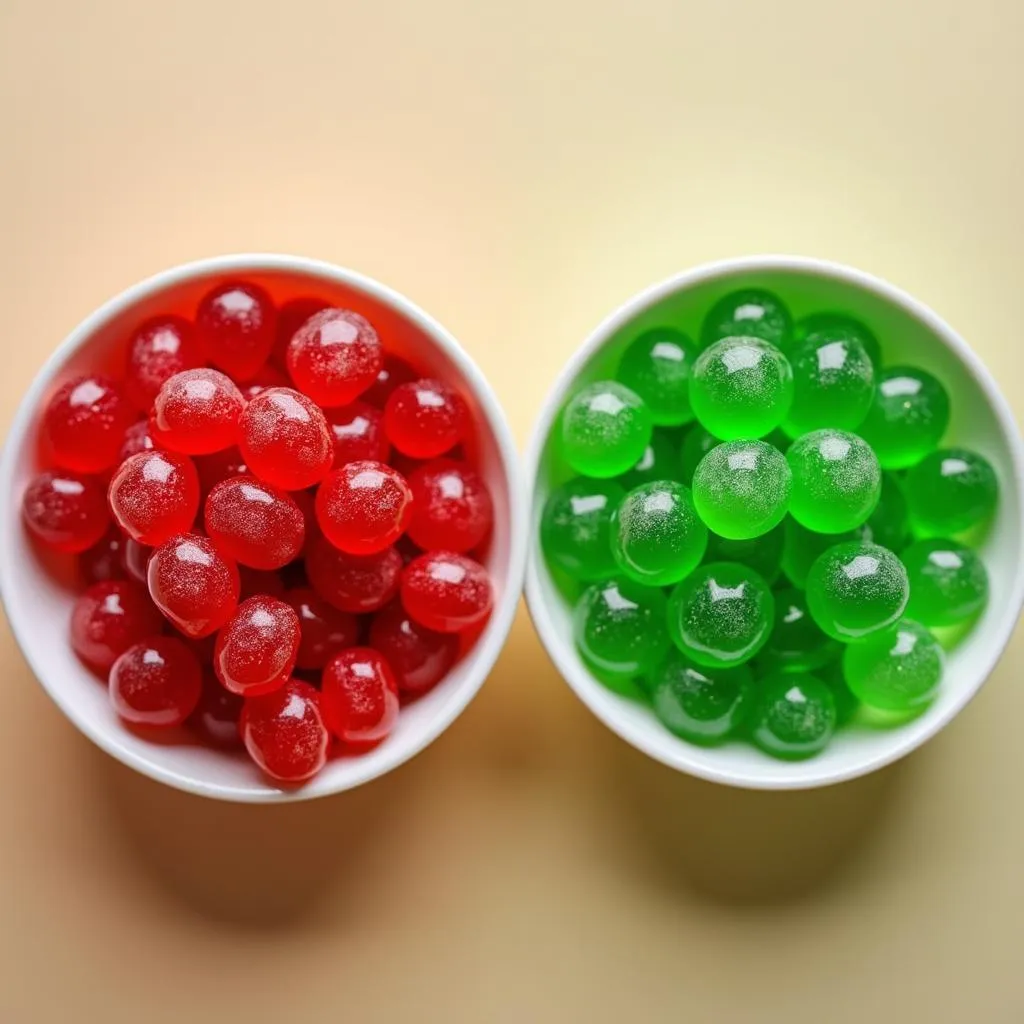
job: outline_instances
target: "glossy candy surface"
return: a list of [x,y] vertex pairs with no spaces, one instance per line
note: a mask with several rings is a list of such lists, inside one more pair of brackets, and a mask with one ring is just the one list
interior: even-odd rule
[[202,359],[194,334],[193,324],[179,316],[159,316],[144,322],[133,334],[129,342],[126,361],[125,384],[126,397],[140,410],[148,413],[163,383],[177,373],[200,366]]
[[389,664],[379,651],[365,647],[354,647],[339,652],[332,657],[324,669],[321,686],[321,704],[324,721],[331,733],[345,744],[359,748],[379,743],[391,732],[397,722],[399,711],[399,698],[397,682]]
[[201,299],[196,314],[196,336],[204,356],[215,367],[238,381],[246,381],[254,377],[267,361],[274,345],[276,312],[271,298],[264,289],[252,283],[226,282],[215,287]]
[[936,538],[917,541],[902,551],[900,557],[907,571],[910,588],[910,596],[906,611],[908,617],[927,627],[951,626],[964,621],[979,613],[987,604],[989,592],[988,574],[984,564],[975,551],[955,541]]
[[238,437],[238,426],[245,402],[236,384],[221,372],[206,367],[181,371],[165,381],[156,397],[151,418],[151,430],[154,441],[162,448],[190,455],[201,455],[220,451],[235,444]]
[[383,463],[364,461],[350,463],[330,473],[317,490],[315,509],[318,524],[325,537],[339,550],[356,555],[374,554],[388,548],[404,533],[412,515],[412,492],[406,480],[397,470]]
[[301,637],[299,618],[292,606],[279,599],[259,594],[244,600],[217,634],[214,656],[214,669],[221,684],[231,692],[247,697],[268,693],[283,685],[289,678],[295,666]]
[[114,661],[109,678],[109,694],[112,706],[119,716],[132,724],[153,728],[170,728],[181,724],[192,714],[199,702],[202,689],[202,672],[195,654],[181,641],[172,637],[153,636],[128,648]]
[[279,569],[297,558],[302,551],[305,539],[305,521],[302,511],[289,494],[250,476],[236,476],[216,484],[206,498],[204,509],[204,525],[209,536],[222,551],[241,565],[260,570]]
[[43,543],[52,549],[68,553],[83,552],[101,540],[110,525],[110,515],[104,487],[98,478],[67,471],[43,471],[29,482],[22,499],[22,518],[30,532]]
[[673,440],[665,430],[655,429],[643,454],[634,466],[618,478],[623,486],[630,490],[638,485],[655,481],[676,479],[679,475],[679,454]]
[[579,477],[557,487],[549,494],[542,513],[540,528],[542,546],[547,560],[575,579],[587,582],[601,580],[615,574],[616,566],[611,547],[611,523],[613,514],[627,492],[615,481]]
[[327,662],[338,650],[357,645],[360,631],[359,622],[354,614],[341,611],[329,604],[311,589],[303,587],[289,590],[284,598],[296,613],[301,634],[295,663],[298,668],[304,670],[322,670]]
[[43,415],[42,428],[53,462],[63,468],[84,473],[99,473],[115,464],[126,431],[136,417],[135,411],[116,383],[108,377],[98,374],[90,374],[72,379],[59,389],[50,400]]
[[805,594],[794,588],[784,588],[775,591],[775,619],[771,635],[760,655],[761,662],[772,671],[795,672],[816,670],[836,659],[841,651],[839,643],[828,635],[816,624],[809,611]]
[[913,711],[928,703],[936,693],[941,682],[944,660],[943,652],[937,640],[922,625],[905,618],[893,628],[876,633],[862,642],[847,646],[843,656],[843,672],[850,689],[859,700],[868,706],[895,712]]
[[486,568],[464,555],[450,552],[431,552],[414,558],[403,570],[401,582],[401,598],[404,608],[417,623],[438,632],[457,633],[481,624],[491,612],[494,597],[492,584]]
[[782,427],[788,436],[795,438],[806,432],[826,427],[854,430],[863,422],[873,401],[875,389],[875,369],[869,354],[861,343],[855,340],[828,340],[814,337],[794,345],[788,352],[793,373],[794,395],[792,404]]
[[908,472],[905,482],[905,490],[911,527],[917,536],[946,536],[955,535],[987,521],[993,515],[998,499],[998,481],[991,465],[981,454],[962,448],[946,448],[934,452],[924,458]]
[[588,477],[609,478],[628,472],[641,458],[652,437],[653,423],[649,410],[638,395],[626,386],[614,381],[600,381],[583,387],[571,398],[562,413],[560,433],[562,454],[569,466],[576,472]]
[[177,453],[152,450],[132,456],[123,462],[114,474],[108,489],[108,500],[116,522],[127,535],[145,546],[158,546],[176,534],[187,532],[192,528],[199,508],[200,486],[197,471],[189,457]]
[[465,401],[459,393],[441,381],[430,379],[422,379],[398,385],[391,393],[384,408],[384,425],[387,436],[393,446],[404,455],[418,459],[435,458],[448,452],[465,438],[470,425],[470,415]]
[[724,562],[736,562],[747,565],[754,570],[768,583],[774,583],[780,573],[785,534],[785,526],[792,520],[787,520],[768,532],[755,538],[744,540],[727,539],[709,531],[708,547],[704,559],[705,563]]
[[310,584],[323,599],[340,610],[356,614],[376,611],[389,602],[398,592],[403,563],[401,554],[393,547],[371,555],[360,556],[340,552],[316,530],[307,540],[305,565]]
[[657,327],[649,330],[638,336],[628,347],[622,357],[617,374],[617,380],[640,396],[648,408],[652,422],[657,425],[678,426],[689,422],[694,418],[689,401],[689,381],[690,371],[698,352],[697,347],[685,334],[671,327]]
[[882,366],[882,355],[881,346],[875,334],[862,322],[845,314],[831,312],[815,313],[796,322],[793,327],[793,337],[796,344],[807,342],[819,346],[840,342],[847,342],[861,345],[867,353],[877,371]]
[[408,482],[412,497],[412,513],[408,525],[408,534],[412,541],[424,550],[445,550],[463,553],[478,547],[489,535],[493,524],[494,510],[489,490],[481,477],[467,463],[451,460],[436,460],[419,467],[410,475]]
[[334,465],[336,469],[352,461],[387,461],[390,453],[390,446],[384,429],[383,414],[381,410],[363,401],[357,401],[348,405],[330,409],[325,413],[334,443]]
[[901,366],[888,368],[880,373],[874,399],[865,418],[858,429],[859,434],[872,446],[882,467],[895,470],[912,466],[937,447],[947,428],[950,417],[950,402],[948,393],[942,383],[930,373],[920,368]]
[[722,442],[698,423],[694,423],[687,431],[683,439],[680,450],[680,479],[686,486],[691,486],[696,469],[702,459],[716,446]]
[[452,634],[433,631],[417,623],[405,610],[400,601],[394,601],[375,615],[370,627],[368,643],[385,657],[394,674],[401,692],[409,696],[415,696],[428,692],[443,679],[455,662],[459,648],[458,637]]
[[383,350],[376,330],[366,318],[351,310],[328,308],[310,317],[295,332],[288,345],[286,358],[289,373],[297,389],[324,407],[344,406],[356,400],[375,382],[383,364]]
[[246,699],[240,719],[240,727],[246,750],[259,767],[270,777],[286,783],[300,783],[312,778],[326,763],[329,744],[329,735],[322,716],[319,691],[307,683],[293,679],[271,693]]
[[763,678],[759,684],[759,700],[753,715],[751,735],[754,743],[767,753],[780,759],[799,760],[814,756],[823,750],[833,735],[838,720],[834,695],[829,686],[817,677],[805,673],[789,674],[780,673]]
[[785,303],[776,295],[768,290],[757,288],[747,288],[729,293],[713,305],[705,317],[701,333],[701,341],[705,347],[726,337],[742,336],[758,338],[780,347],[785,347],[792,329],[791,316]]
[[147,638],[161,633],[164,623],[162,617],[150,599],[148,592],[139,584],[124,579],[97,583],[90,587],[76,600],[72,613],[70,627],[71,645],[77,655],[87,664],[94,668],[105,672],[125,650]]

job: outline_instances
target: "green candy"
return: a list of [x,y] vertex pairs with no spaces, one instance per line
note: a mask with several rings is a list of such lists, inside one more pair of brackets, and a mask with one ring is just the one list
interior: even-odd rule
[[716,302],[706,316],[702,326],[701,337],[702,346],[706,347],[724,338],[739,336],[759,338],[781,348],[788,342],[792,324],[790,313],[785,304],[772,292],[757,288],[749,288],[732,292]]
[[819,754],[827,745],[835,731],[837,720],[837,709],[832,691],[826,683],[812,675],[779,673],[767,676],[760,683],[760,694],[754,713],[751,737],[756,745],[771,756],[786,760],[802,760]]
[[700,354],[693,367],[690,382],[690,402],[697,419],[704,428],[723,440],[761,438],[780,425],[789,411],[793,395],[792,372],[788,361],[781,351],[769,342],[753,337],[728,337],[716,342]]
[[905,712],[919,709],[933,698],[941,682],[944,660],[943,652],[937,640],[921,625],[906,618],[894,628],[874,635],[861,642],[849,645],[843,654],[843,672],[849,688],[864,705],[886,711]]
[[873,537],[870,529],[866,524],[854,530],[836,534],[825,534],[809,530],[797,522],[790,516],[785,519],[783,524],[784,538],[781,560],[782,570],[793,585],[799,588],[805,588],[810,569],[819,556],[834,545],[847,541],[871,541]]
[[627,492],[615,481],[577,478],[562,485],[551,492],[545,504],[540,523],[541,544],[548,563],[577,580],[588,582],[604,579],[615,574],[615,563],[610,544],[612,515]]
[[863,345],[857,340],[822,340],[815,338],[797,344],[788,352],[793,374],[794,398],[788,414],[782,426],[786,434],[793,438],[810,431],[826,427],[855,430],[864,419],[873,400],[875,387],[875,372],[873,363]]
[[909,617],[927,627],[946,627],[965,621],[980,612],[987,604],[989,592],[988,574],[982,561],[974,551],[958,542],[941,539],[925,539],[912,544],[902,552],[901,559],[906,568],[910,585],[910,597],[906,611]]
[[693,479],[693,498],[699,515],[711,530],[725,538],[733,540],[748,540],[765,534],[781,523],[787,511],[792,480],[792,474],[786,459],[779,450],[762,440],[726,442],[715,447],[700,461]]
[[866,521],[878,502],[881,491],[881,471],[878,461],[869,445],[855,434],[835,429],[823,429],[806,434],[793,442],[786,454],[792,473],[793,479],[789,513],[802,525],[817,532],[834,534],[854,529]]
[[904,612],[909,598],[909,584],[906,570],[897,556],[881,546],[861,541],[852,541],[835,545],[819,557],[812,566],[806,582],[807,605],[814,620],[827,635],[844,642],[858,640],[894,624]]
[[906,501],[901,484],[892,472],[883,472],[881,490],[878,503],[867,520],[866,527],[870,534],[869,539],[891,550],[900,551],[906,546],[910,536],[910,532]]
[[689,381],[690,371],[698,352],[696,344],[683,333],[670,327],[658,327],[642,333],[627,348],[622,358],[617,376],[618,380],[639,395],[647,405],[655,425],[680,426],[693,420],[689,399]]
[[774,599],[766,582],[750,568],[736,563],[717,563],[700,567],[678,585],[670,596],[668,606],[668,626],[671,639],[682,653],[700,665],[713,668],[731,668],[751,660],[766,642],[771,631],[774,614]]
[[721,562],[736,562],[747,565],[754,570],[770,584],[779,576],[785,533],[784,524],[780,524],[767,533],[755,538],[746,540],[735,540],[724,538],[710,531],[705,559],[706,563]]
[[933,375],[920,368],[902,366],[885,369],[880,375],[873,402],[858,432],[872,446],[882,467],[886,469],[900,469],[913,465],[937,447],[948,426],[950,415],[950,401],[946,389]]
[[611,527],[611,548],[616,561],[623,572],[632,579],[648,586],[668,586],[679,582],[700,564],[707,546],[707,528],[697,515],[690,490],[681,483],[662,480],[641,485],[628,493],[615,511]]
[[681,479],[684,484],[691,485],[697,467],[706,454],[722,442],[699,424],[694,424],[687,432],[681,445],[680,460]]
[[610,478],[626,473],[641,459],[652,435],[652,422],[649,410],[635,392],[615,381],[601,381],[586,386],[572,397],[563,411],[561,426],[561,449],[566,462],[577,473],[594,478]]
[[761,662],[773,671],[796,672],[816,670],[836,659],[841,651],[839,643],[824,633],[810,615],[804,593],[794,588],[784,588],[775,592],[775,610],[774,625],[771,635],[760,656]]
[[842,659],[841,655],[827,665],[817,670],[816,674],[831,690],[835,701],[837,716],[836,727],[840,727],[851,721],[860,707],[860,703],[854,695],[847,684],[843,674]]
[[991,464],[979,454],[962,448],[948,448],[931,453],[909,471],[904,484],[911,526],[915,534],[921,537],[948,536],[960,533],[989,519],[995,509],[998,496],[997,478]]
[[674,734],[694,744],[708,746],[720,744],[739,730],[754,699],[755,691],[753,676],[748,666],[743,665],[730,669],[709,669],[698,666],[674,650],[651,676],[649,689],[655,715]]
[[626,473],[619,480],[628,489],[656,480],[671,479],[677,476],[678,455],[672,440],[665,431],[655,429],[651,439],[639,461]]
[[881,347],[876,337],[863,323],[843,314],[833,313],[821,313],[810,316],[799,321],[794,325],[793,334],[797,344],[809,342],[817,346],[826,345],[836,342],[847,342],[860,344],[864,348],[876,369],[882,365]]

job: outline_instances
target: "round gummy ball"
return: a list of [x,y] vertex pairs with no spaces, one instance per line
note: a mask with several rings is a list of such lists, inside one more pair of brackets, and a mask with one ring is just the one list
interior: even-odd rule
[[948,426],[950,415],[950,399],[944,386],[931,374],[920,368],[901,366],[886,369],[880,373],[872,405],[857,431],[874,449],[882,468],[895,470],[912,466],[937,447]]
[[80,553],[98,543],[110,527],[110,515],[103,485],[98,479],[68,471],[47,471],[33,478],[24,492],[22,503],[23,520],[31,533],[50,548],[67,553]]
[[94,374],[73,379],[60,388],[48,403],[43,416],[42,427],[54,462],[60,467],[84,473],[98,473],[115,465],[127,429],[135,419],[135,412],[114,381],[104,376]]
[[401,581],[401,598],[404,608],[416,622],[437,632],[452,633],[462,632],[485,621],[493,606],[493,588],[487,570],[479,563],[465,556],[452,552],[430,552],[414,558],[404,569]]
[[360,749],[382,742],[393,729],[399,715],[399,697],[396,679],[385,658],[375,649],[363,647],[354,647],[336,653],[324,668],[321,685],[321,704],[324,721],[331,733],[345,744]]
[[586,582],[601,580],[614,574],[616,565],[611,546],[611,524],[613,514],[627,492],[613,480],[601,480],[579,477],[555,488],[547,498],[541,518],[540,531],[542,548],[549,564],[563,571],[574,579]]
[[779,575],[785,535],[785,522],[764,534],[752,539],[740,540],[727,539],[709,531],[708,546],[704,561],[709,564],[715,562],[737,562],[749,566],[768,582],[772,584]]
[[197,472],[189,457],[171,452],[152,450],[132,456],[120,465],[113,477],[108,490],[108,499],[116,522],[127,535],[145,546],[158,546],[173,536],[190,530],[195,520],[200,500],[200,486]]
[[690,490],[682,484],[666,480],[641,485],[628,493],[614,513],[611,526],[611,539],[613,554],[622,571],[634,581],[650,586],[668,586],[677,583],[699,565],[707,546],[707,528],[698,516]]
[[843,656],[843,673],[849,688],[859,700],[870,707],[897,712],[914,711],[930,701],[938,689],[942,676],[944,657],[939,643],[924,627],[906,618],[894,628],[877,633],[861,642],[848,645]]
[[805,674],[778,673],[761,679],[759,699],[753,715],[751,736],[757,746],[774,757],[786,760],[801,760],[819,754],[827,745],[836,730],[837,710],[833,692],[827,684],[813,675]]
[[72,612],[70,631],[72,649],[87,665],[105,672],[125,650],[152,635],[159,634],[163,627],[163,620],[144,587],[125,579],[96,583],[78,597]]
[[307,539],[305,565],[310,584],[319,596],[339,610],[356,614],[377,611],[390,601],[398,592],[403,564],[402,555],[393,547],[377,553],[363,556],[347,554],[337,549],[316,530]]
[[343,407],[329,410],[325,413],[334,443],[334,465],[336,469],[352,461],[387,461],[390,453],[390,446],[383,426],[383,412],[363,401],[357,401]]
[[571,398],[562,413],[561,428],[561,449],[566,462],[576,472],[588,477],[609,478],[628,472],[639,461],[651,440],[653,428],[650,413],[640,397],[626,386],[614,381],[602,381],[585,386]]
[[318,773],[326,765],[329,742],[329,734],[323,720],[319,692],[307,683],[293,679],[271,693],[246,699],[240,718],[240,729],[247,752],[260,769],[272,778],[288,783],[302,783]]
[[355,646],[359,637],[359,622],[355,615],[335,609],[309,588],[298,588],[286,592],[285,599],[295,612],[298,618],[301,635],[295,663],[300,670],[321,670],[334,653],[344,648]]
[[678,426],[689,422],[694,418],[689,401],[689,381],[690,371],[698,351],[696,345],[683,333],[670,327],[657,327],[643,333],[632,342],[626,350],[620,363],[617,379],[641,397],[649,410],[652,422],[657,425]]
[[462,396],[441,381],[424,379],[402,384],[394,389],[388,398],[384,411],[385,432],[392,445],[401,453],[411,458],[426,459],[435,458],[449,451],[463,440],[469,426],[469,411]]
[[843,342],[862,345],[876,370],[881,366],[881,347],[876,337],[866,325],[844,314],[826,312],[812,315],[797,322],[793,328],[793,334],[796,344],[810,342],[818,347],[836,342]]
[[412,497],[412,514],[408,526],[408,535],[415,544],[424,550],[445,550],[463,553],[478,547],[489,535],[493,524],[494,510],[489,490],[480,476],[465,463],[452,460],[436,460],[419,467],[409,477],[408,482]]
[[875,388],[875,369],[870,357],[860,341],[846,340],[823,341],[813,337],[794,346],[789,353],[793,376],[794,394],[789,413],[781,426],[788,436],[795,438],[806,432],[825,427],[855,430],[865,418],[873,400]]
[[163,316],[150,319],[138,327],[130,339],[126,361],[125,390],[128,398],[139,410],[148,413],[163,383],[177,373],[201,366],[202,360],[195,339],[192,324],[183,318],[175,316]]
[[222,551],[242,565],[259,570],[275,570],[287,565],[301,554],[305,539],[305,521],[302,511],[289,494],[250,476],[236,476],[216,484],[205,499],[204,524],[207,533]]
[[284,601],[265,595],[257,595],[243,601],[217,634],[214,656],[214,671],[225,689],[242,696],[256,696],[270,692],[285,684],[295,667],[300,641],[300,622],[295,610]]
[[793,326],[788,308],[774,293],[763,289],[749,288],[732,292],[715,303],[705,317],[701,333],[701,341],[705,347],[724,338],[738,336],[759,338],[781,348],[788,340]]
[[287,354],[288,371],[296,387],[323,407],[344,406],[352,402],[372,386],[383,366],[383,350],[376,331],[366,318],[350,310],[329,308],[311,316],[295,332],[288,345]]
[[797,672],[816,670],[834,660],[840,652],[839,642],[825,634],[809,613],[806,596],[803,592],[794,588],[784,588],[775,592],[775,619],[771,635],[761,654],[762,661],[774,671]]
[[690,401],[697,419],[704,428],[723,440],[760,438],[769,433],[781,424],[789,411],[793,396],[793,378],[789,362],[780,350],[770,343],[755,337],[728,337],[716,342],[700,354],[693,367],[690,383]]
[[191,455],[201,455],[220,451],[235,444],[238,437],[238,425],[245,403],[240,391],[232,380],[219,371],[207,368],[182,371],[165,381],[155,399],[151,423],[152,438],[161,448]]
[[979,613],[987,604],[989,592],[988,574],[983,562],[973,550],[955,541],[935,538],[917,541],[905,549],[900,556],[907,572],[910,586],[910,596],[906,611],[909,617],[927,627],[942,627],[955,625]]
[[806,587],[807,577],[811,567],[820,555],[837,544],[848,541],[873,541],[872,530],[865,524],[853,530],[835,534],[826,534],[813,531],[801,525],[791,517],[787,517],[783,524],[784,537],[781,564],[784,573],[795,587],[802,589]]
[[663,431],[656,429],[642,456],[632,468],[620,478],[623,485],[629,489],[652,481],[676,479],[679,475],[678,468],[679,457],[674,444],[668,435]]
[[350,463],[330,473],[318,488],[315,506],[317,521],[324,536],[339,550],[356,555],[367,555],[382,551],[389,547],[404,533],[412,514],[412,493],[406,480],[398,471],[383,463],[366,461]]
[[433,631],[417,623],[405,610],[400,601],[395,601],[380,611],[373,619],[369,633],[369,644],[384,656],[394,672],[400,692],[413,696],[428,692],[445,676],[455,662],[458,654],[458,638],[454,635]]
[[762,440],[726,442],[713,448],[698,465],[693,481],[693,498],[698,513],[705,524],[718,535],[731,540],[748,540],[765,534],[781,523],[787,511],[792,483],[792,473],[785,457],[773,446]]
[[679,650],[693,661],[710,668],[731,668],[750,660],[767,642],[774,620],[774,598],[766,582],[750,568],[736,563],[717,563],[700,567],[676,587],[668,600],[668,632]]
[[916,535],[930,537],[957,534],[988,520],[995,510],[998,494],[997,478],[991,464],[981,455],[963,448],[949,448],[930,453],[909,471],[904,483],[911,526]]
[[680,481],[692,487],[692,481],[699,463],[711,450],[722,442],[699,424],[694,424],[687,432],[683,440],[680,451]]
[[333,439],[323,412],[310,398],[290,388],[271,388],[250,401],[241,417],[239,446],[242,457],[249,470],[264,481],[288,491],[305,489],[319,483],[331,469],[334,459]]
[[886,548],[868,542],[848,541],[827,549],[812,565],[806,581],[806,594],[808,607],[817,625],[831,637],[846,642],[857,640],[892,625],[904,613],[909,597],[909,584],[906,570],[897,556]]
[[274,345],[276,312],[269,294],[262,288],[251,283],[227,282],[212,289],[200,301],[196,316],[197,335],[201,349],[209,362],[238,381],[246,381],[254,377],[267,361]]
[[202,690],[202,671],[196,655],[180,640],[170,637],[153,636],[128,648],[114,661],[109,678],[109,696],[115,712],[123,719],[135,725],[157,728],[168,728],[180,725],[189,717],[198,705]]
[[330,303],[315,297],[303,296],[288,301],[280,306],[276,321],[275,340],[271,355],[271,359],[276,366],[283,370],[287,370],[287,348],[293,336],[310,318],[328,307]]
[[796,521],[813,531],[832,534],[854,529],[866,521],[876,506],[881,492],[881,471],[877,458],[869,445],[857,435],[834,429],[823,429],[806,434],[793,442],[785,455],[792,472],[792,487],[789,511]]

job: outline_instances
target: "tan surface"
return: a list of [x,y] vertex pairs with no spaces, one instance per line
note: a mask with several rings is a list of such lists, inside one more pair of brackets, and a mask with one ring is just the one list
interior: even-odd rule
[[[350,264],[399,287],[446,322],[496,382],[521,442],[558,365],[599,318],[641,286],[702,259],[753,251],[790,250],[841,259],[885,275],[934,305],[976,345],[1024,415],[1020,302],[1024,201],[1021,197],[1024,7],[1014,0],[682,3],[678,0],[346,3],[331,0],[273,3],[4,0],[0,8],[0,299],[4,320],[0,434],[43,356],[93,306],[145,274],[195,256],[242,249],[294,251]],[[384,781],[347,797],[283,809],[221,807],[159,788],[107,759],[76,734],[33,683],[5,627],[0,627],[0,1021],[541,1021],[1020,1022],[1024,1017],[1024,854],[1021,633],[983,696],[930,748],[877,778],[812,795],[748,795],[693,782],[646,762],[600,728],[552,674],[524,615],[492,681],[465,717],[430,752]]]

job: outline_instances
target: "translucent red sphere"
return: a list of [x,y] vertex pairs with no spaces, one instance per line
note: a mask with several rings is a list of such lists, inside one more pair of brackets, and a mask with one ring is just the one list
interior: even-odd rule
[[412,493],[405,479],[398,471],[383,463],[364,461],[350,463],[330,473],[317,490],[315,510],[318,524],[325,537],[336,547],[349,554],[366,555],[382,551],[394,543],[405,531],[412,513]]

